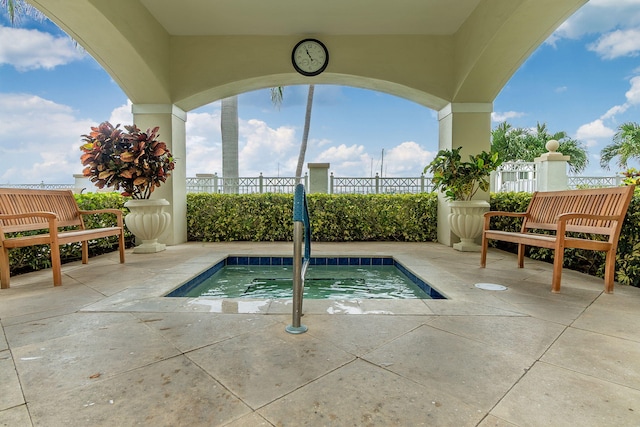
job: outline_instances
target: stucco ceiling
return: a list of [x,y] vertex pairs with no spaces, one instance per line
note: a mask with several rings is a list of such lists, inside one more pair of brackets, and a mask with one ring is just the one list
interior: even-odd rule
[[332,0],[311,1],[291,0],[216,0],[141,0],[142,3],[170,35],[179,36],[234,35],[291,35],[310,34],[343,35],[416,35],[420,34],[439,35],[454,34],[477,6],[480,0]]

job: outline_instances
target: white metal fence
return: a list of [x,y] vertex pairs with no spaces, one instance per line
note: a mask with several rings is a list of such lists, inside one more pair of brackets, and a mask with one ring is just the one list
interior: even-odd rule
[[368,178],[356,177],[335,177],[331,172],[329,187],[329,193],[334,194],[390,194],[413,193],[429,192],[433,191],[433,186],[431,178],[423,175],[419,177],[379,177],[377,173],[375,177]]
[[[257,177],[250,177],[228,178],[220,177],[216,174],[206,175],[202,174],[195,177],[187,177],[186,182],[187,192],[192,193],[222,193],[239,194],[262,193],[293,193],[297,182],[295,177],[265,177],[261,174]],[[308,177],[306,174],[302,179],[302,183],[308,188]]]
[[[187,193],[236,193],[240,194],[261,193],[293,193],[296,183],[296,177],[266,177],[261,174],[256,177],[224,178],[214,174],[199,174],[195,177],[186,178]],[[434,190],[431,178],[423,175],[416,177],[379,177],[376,173],[376,177],[337,177],[331,172],[328,188],[330,194],[396,194],[430,192]],[[491,176],[491,192],[532,192],[536,190],[536,164],[531,162],[504,162]],[[600,177],[568,176],[568,188],[620,186],[623,178],[618,176]],[[0,187],[48,189],[71,189],[79,193],[97,191],[92,185],[68,184],[0,184]],[[308,189],[308,177],[306,174],[301,180]]]

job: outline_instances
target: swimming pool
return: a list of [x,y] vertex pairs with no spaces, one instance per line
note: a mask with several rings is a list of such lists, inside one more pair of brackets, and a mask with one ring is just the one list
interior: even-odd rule
[[[388,256],[368,257],[351,257],[311,257],[305,280],[305,298],[316,299],[444,299],[440,293],[393,258]],[[248,298],[267,299],[292,298],[292,257],[246,256],[229,256],[186,282],[165,296],[170,297]]]

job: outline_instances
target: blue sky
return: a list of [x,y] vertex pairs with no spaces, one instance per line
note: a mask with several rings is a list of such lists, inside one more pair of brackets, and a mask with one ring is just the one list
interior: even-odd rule
[[[130,125],[132,120],[129,102],[123,92],[103,69],[50,22],[38,22],[25,18],[15,27],[10,26],[5,15],[0,15],[0,183],[72,183],[74,174],[82,172],[79,147],[82,134],[103,120]],[[515,127],[535,127],[537,122],[546,123],[550,132],[565,131],[588,148],[590,163],[585,175],[614,175],[618,169],[602,170],[599,165],[599,151],[610,143],[618,126],[627,121],[640,122],[640,0],[592,0],[558,29],[525,63],[503,89],[494,102],[493,127],[505,119]],[[382,170],[383,176],[418,176],[437,150],[438,128],[436,112],[413,102],[382,93],[348,87],[323,85],[316,88],[306,162],[329,162],[336,176],[368,176]],[[268,89],[247,93],[239,96],[240,140],[240,176],[293,176],[303,129],[307,86],[285,87],[283,104],[279,110],[272,106]],[[215,102],[187,114],[187,175],[221,172],[220,103]]]

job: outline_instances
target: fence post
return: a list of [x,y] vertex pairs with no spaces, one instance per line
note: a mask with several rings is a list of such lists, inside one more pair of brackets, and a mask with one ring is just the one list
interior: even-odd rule
[[425,192],[425,180],[424,173],[422,173],[420,179],[420,191],[421,193]]
[[379,177],[378,173],[376,173],[375,178],[375,193],[378,194],[379,192]]
[[549,152],[543,154],[535,159],[537,167],[536,187],[538,191],[545,191],[564,190],[568,189],[567,168],[567,163],[571,156],[566,156],[561,153],[556,151],[560,143],[555,140],[551,140],[547,142],[546,147]]
[[334,192],[334,176],[333,172],[331,172],[330,177],[330,183],[329,194],[333,194]]
[[263,193],[263,176],[262,172],[260,172],[259,179],[259,193]]
[[309,174],[305,176],[305,180],[308,181],[309,186],[305,186],[309,193],[328,193],[328,170],[330,166],[330,163],[308,163],[307,166],[309,170]]

